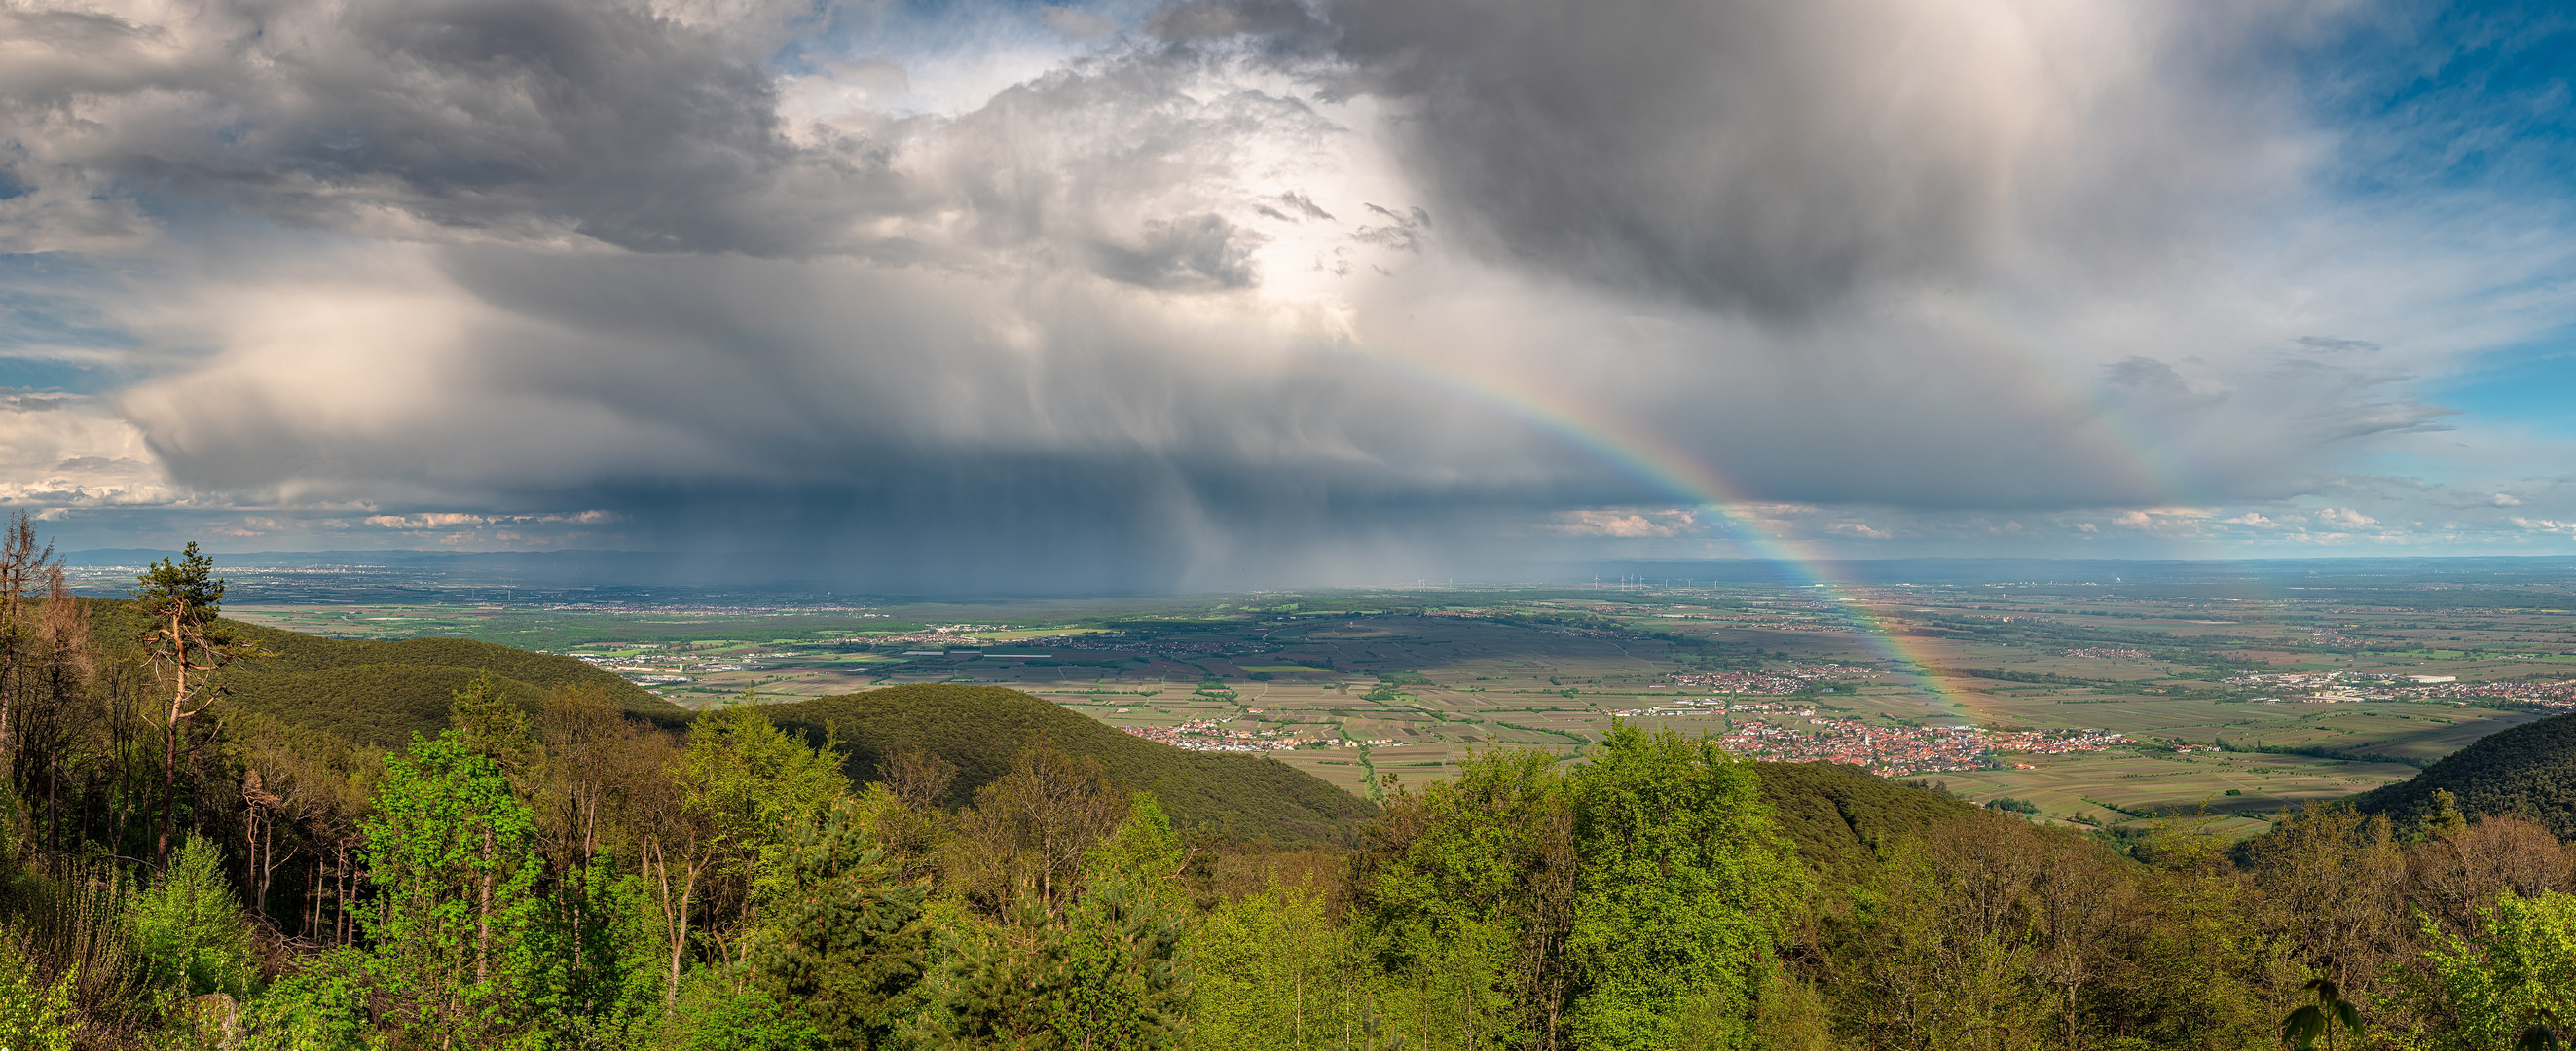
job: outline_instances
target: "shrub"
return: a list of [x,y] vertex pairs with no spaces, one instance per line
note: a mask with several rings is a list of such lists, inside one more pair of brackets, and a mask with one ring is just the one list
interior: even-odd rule
[[327,953],[301,972],[277,981],[262,995],[249,1003],[243,1012],[244,1036],[240,1051],[365,1051],[372,1046],[366,1011],[366,992],[360,980],[365,965],[356,951],[343,949]]
[[68,972],[50,983],[42,980],[23,938],[12,932],[0,939],[0,1047],[14,1051],[70,1051],[76,1022],[72,1010],[72,993],[76,975]]
[[678,1051],[821,1051],[827,1044],[809,1021],[780,1005],[771,995],[755,987],[739,987],[716,969],[702,968],[689,974],[671,1018],[674,1028],[668,1046]]
[[220,992],[240,998],[248,996],[254,977],[249,929],[223,870],[219,852],[203,838],[191,836],[178,852],[163,875],[135,898],[128,914],[128,931],[155,987],[192,996]]

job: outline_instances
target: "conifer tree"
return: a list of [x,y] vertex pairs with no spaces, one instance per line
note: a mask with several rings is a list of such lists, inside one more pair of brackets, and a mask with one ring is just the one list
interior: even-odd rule
[[858,807],[844,801],[793,850],[785,890],[770,903],[771,917],[751,956],[753,984],[778,1003],[792,1006],[833,1047],[872,1048],[886,1041],[900,1017],[915,1006],[911,993],[922,978],[930,931],[922,920],[929,887],[891,882],[883,854],[867,842]]
[[166,557],[138,576],[139,587],[131,593],[153,622],[143,639],[150,657],[171,675],[171,701],[164,724],[164,758],[161,824],[155,858],[167,863],[175,827],[176,780],[181,730],[184,722],[203,713],[220,694],[210,676],[238,659],[263,655],[255,644],[233,640],[216,626],[227,582],[213,575],[213,561],[190,540],[176,563]]

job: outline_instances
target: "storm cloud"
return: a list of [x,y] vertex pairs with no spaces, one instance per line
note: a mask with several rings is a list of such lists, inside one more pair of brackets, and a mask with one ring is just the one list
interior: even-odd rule
[[2423,520],[2391,543],[2519,542],[2571,517],[2562,448],[2464,425],[2426,384],[2570,319],[2564,228],[2549,193],[2496,183],[2396,202],[2354,189],[2349,165],[2399,132],[2339,124],[2333,103],[2356,87],[2301,64],[2398,16],[2340,5],[1939,3],[1198,2],[1146,10],[963,6],[936,16],[797,4],[223,2],[14,4],[0,12],[0,244],[18,254],[12,316],[82,316],[85,335],[15,333],[8,360],[80,368],[92,387],[0,405],[0,426],[47,437],[4,465],[0,494],[116,543],[215,528],[235,547],[570,545],[740,551],[892,587],[1184,587],[1400,577],[1580,550],[1731,554],[1756,532],[1913,553],[2136,541],[2126,552],[2284,542],[2291,521],[2345,538]]

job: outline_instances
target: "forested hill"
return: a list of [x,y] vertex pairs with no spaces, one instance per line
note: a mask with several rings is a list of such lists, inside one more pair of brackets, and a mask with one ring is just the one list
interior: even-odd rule
[[[671,727],[685,723],[690,713],[612,674],[577,659],[460,639],[338,640],[224,620],[232,637],[256,642],[274,656],[242,661],[222,674],[229,709],[261,715],[301,730],[329,732],[357,744],[381,748],[399,747],[418,735],[434,735],[448,726],[452,698],[478,675],[490,672],[506,697],[532,712],[546,691],[573,686],[596,688],[625,711]],[[92,636],[108,646],[130,646],[147,628],[132,601],[84,600],[92,620]]]
[[1059,751],[1097,761],[1110,781],[1121,788],[1153,792],[1182,832],[1235,841],[1269,840],[1282,844],[1349,843],[1374,806],[1289,765],[1258,756],[1191,752],[1134,737],[1030,694],[997,687],[924,683],[766,707],[769,716],[782,727],[837,737],[847,749],[849,775],[856,781],[874,780],[879,764],[894,753],[918,749],[960,768],[946,803],[963,806],[978,788],[1002,775],[1023,746],[1042,740]]
[[2354,796],[2354,806],[2366,813],[2387,813],[2401,825],[2418,819],[2431,808],[2433,791],[2446,790],[2454,795],[2463,814],[2512,814],[2536,820],[2563,839],[2576,838],[2576,714],[2553,717],[2499,731],[2473,743],[2434,764],[2417,777]]
[[1762,792],[1780,826],[1819,881],[1829,887],[1846,887],[1865,881],[1879,863],[1879,847],[1901,839],[1926,837],[1934,828],[1977,814],[1978,808],[1945,794],[1893,782],[1843,763],[1756,763]]

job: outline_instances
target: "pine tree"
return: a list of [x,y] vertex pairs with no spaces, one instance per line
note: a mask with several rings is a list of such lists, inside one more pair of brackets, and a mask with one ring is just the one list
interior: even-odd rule
[[787,889],[768,904],[769,920],[750,957],[754,986],[803,1016],[831,1047],[863,1049],[882,1045],[901,1017],[915,1006],[911,994],[922,978],[930,931],[922,920],[928,885],[890,883],[882,854],[867,842],[857,806],[844,803],[794,849]]
[[164,725],[164,761],[161,823],[155,859],[167,863],[175,828],[176,780],[182,724],[204,712],[220,694],[210,677],[236,660],[264,654],[255,644],[230,639],[216,624],[227,582],[213,576],[213,562],[191,540],[176,563],[166,557],[140,574],[133,596],[154,624],[143,637],[150,657],[173,675],[171,701]]

